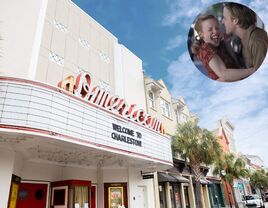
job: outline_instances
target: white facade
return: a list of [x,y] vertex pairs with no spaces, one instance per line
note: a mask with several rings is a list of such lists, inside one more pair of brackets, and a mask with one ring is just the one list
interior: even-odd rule
[[245,154],[247,155],[243,155],[249,160],[250,160],[250,165],[254,166],[255,164],[256,168],[263,168],[264,166],[264,161],[257,155],[251,155]]
[[219,129],[223,128],[228,140],[230,152],[236,155],[237,154],[235,142],[234,133],[235,128],[233,124],[228,120],[229,119],[225,117],[219,120],[219,127],[218,127]]
[[[72,180],[82,180],[91,181],[92,185],[96,187],[96,207],[105,207],[104,183],[127,183],[127,189],[128,207],[155,207],[153,179],[142,179],[141,173],[167,169],[172,167],[171,142],[170,138],[156,131],[86,100],[56,87],[60,81],[71,75],[75,77],[82,72],[90,74],[93,86],[98,86],[109,94],[122,98],[130,105],[135,104],[137,109],[143,109],[146,113],[146,106],[142,68],[142,61],[124,46],[108,31],[69,0],[37,0],[15,1],[3,2],[0,9],[2,47],[0,60],[0,157],[0,180],[2,185],[0,189],[1,200],[0,207],[7,207],[12,174],[19,176],[23,182],[40,183],[47,183],[50,190],[50,184],[55,181]],[[122,132],[122,128],[133,131],[133,135]],[[115,134],[122,136],[128,139],[116,140]],[[49,207],[49,196],[47,196],[45,207]],[[117,125],[116,129],[113,124]]]

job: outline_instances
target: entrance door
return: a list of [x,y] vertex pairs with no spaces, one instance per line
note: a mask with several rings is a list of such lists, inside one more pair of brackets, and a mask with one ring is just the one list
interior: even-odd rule
[[137,201],[139,204],[139,206],[137,207],[142,208],[147,208],[147,195],[146,197],[147,193],[146,194],[147,190],[145,186],[138,186]]
[[17,204],[17,208],[46,208],[47,192],[47,184],[31,183],[21,183],[19,186],[19,191]]

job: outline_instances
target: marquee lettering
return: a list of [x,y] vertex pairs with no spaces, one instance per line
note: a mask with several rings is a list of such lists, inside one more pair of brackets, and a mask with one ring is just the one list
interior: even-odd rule
[[128,105],[125,100],[117,96],[113,95],[97,86],[91,86],[91,78],[89,74],[84,72],[79,74],[76,78],[73,76],[69,76],[60,82],[58,83],[58,87],[70,92],[77,96],[89,101],[90,102],[103,107],[115,113],[117,113],[126,118],[136,122],[146,127],[154,130],[163,134],[165,134],[165,130],[162,123],[158,120],[156,118],[152,118],[151,115],[145,113],[145,111],[141,109],[137,109],[135,104]]

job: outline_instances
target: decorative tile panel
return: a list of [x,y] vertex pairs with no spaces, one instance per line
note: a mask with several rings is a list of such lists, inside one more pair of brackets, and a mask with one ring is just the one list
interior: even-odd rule
[[60,56],[55,53],[50,51],[49,54],[49,59],[57,64],[61,66],[64,66],[64,58]]
[[82,38],[79,38],[79,43],[83,46],[88,49],[91,48],[91,47],[88,41]]
[[65,32],[63,33],[67,32],[67,27],[65,26],[61,23],[55,20],[54,21],[54,26],[62,32]]

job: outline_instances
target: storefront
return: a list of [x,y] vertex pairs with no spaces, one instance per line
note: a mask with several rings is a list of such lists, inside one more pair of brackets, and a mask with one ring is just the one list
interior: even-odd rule
[[[183,204],[185,204],[189,203],[189,200],[188,191],[184,192],[184,187],[187,187],[190,181],[186,178],[177,174],[172,173],[168,172],[159,172],[157,173],[158,177],[158,181],[160,206],[162,208],[170,207],[175,208],[179,208],[183,207]],[[185,200],[185,196],[187,196],[186,198]]]
[[[163,134],[163,128],[160,122],[145,113],[140,109],[129,108],[125,110],[130,105],[125,101],[104,91],[89,91],[97,88],[87,82],[90,75],[81,73],[80,77],[74,77],[75,81],[79,80],[74,87],[76,94],[57,87],[39,82],[16,78],[6,77],[0,77],[1,100],[0,141],[1,155],[0,163],[4,170],[0,180],[7,182],[0,189],[1,194],[6,193],[6,203],[11,207],[21,208],[26,206],[64,208],[88,208],[103,207],[107,208],[130,207],[154,207],[154,192],[153,179],[143,179],[141,172],[150,172],[172,168],[172,159],[170,143],[170,139]],[[70,79],[66,79],[64,87],[71,87]]]
[[211,181],[212,182],[208,184],[208,188],[210,203],[211,208],[225,207],[225,200],[222,186],[221,181],[219,178],[213,177],[209,177],[209,181]]

